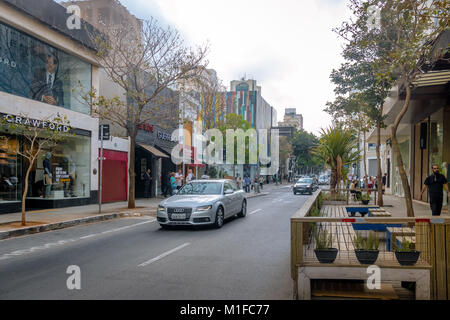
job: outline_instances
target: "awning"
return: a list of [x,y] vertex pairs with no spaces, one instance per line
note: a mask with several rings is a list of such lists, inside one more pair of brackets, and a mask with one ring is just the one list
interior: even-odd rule
[[417,87],[433,86],[438,85],[444,85],[450,82],[450,71],[448,70],[444,70],[440,71],[431,71],[417,76],[417,79],[412,83]]
[[155,147],[143,144],[137,144],[141,147],[145,149],[151,153],[156,157],[163,158],[169,158],[169,156],[168,156],[157,149]]

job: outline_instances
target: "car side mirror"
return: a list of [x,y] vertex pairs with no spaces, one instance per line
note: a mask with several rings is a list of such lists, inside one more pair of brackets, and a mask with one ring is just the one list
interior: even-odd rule
[[235,192],[231,189],[227,189],[229,190],[225,190],[224,193],[225,195],[229,195],[234,193]]

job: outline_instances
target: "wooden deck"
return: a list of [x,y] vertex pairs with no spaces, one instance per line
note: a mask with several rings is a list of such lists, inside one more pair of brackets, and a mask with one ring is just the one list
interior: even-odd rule
[[[338,255],[333,264],[321,264],[317,259],[314,252],[315,245],[314,236],[310,235],[309,243],[303,246],[303,266],[332,267],[330,266],[341,267],[362,267],[361,263],[357,259],[354,250],[355,250],[353,241],[357,234],[354,230],[352,222],[322,222],[316,226],[321,230],[325,230],[332,235],[332,246],[338,249]],[[376,235],[380,242],[379,246],[380,250],[378,258],[375,264],[380,267],[393,268],[406,268],[398,263],[394,252],[386,251],[386,232],[376,232]],[[349,219],[346,209],[346,205],[336,206],[325,205],[321,210],[322,217]],[[421,259],[413,266],[407,267],[410,269],[430,269],[431,267],[425,260]],[[413,228],[400,228],[394,230],[399,234],[401,229],[405,229],[409,240],[415,240]]]

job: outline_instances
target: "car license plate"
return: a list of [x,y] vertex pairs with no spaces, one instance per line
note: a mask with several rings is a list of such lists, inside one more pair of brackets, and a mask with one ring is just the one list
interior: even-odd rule
[[172,219],[175,220],[185,220],[186,218],[186,214],[172,214]]

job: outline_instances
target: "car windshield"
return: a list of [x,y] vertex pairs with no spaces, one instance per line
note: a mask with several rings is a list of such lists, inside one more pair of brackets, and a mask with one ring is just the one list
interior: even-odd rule
[[309,178],[310,179],[302,179],[298,180],[297,184],[298,183],[307,183],[309,184],[313,182],[313,179]]
[[222,188],[222,183],[218,182],[193,182],[184,186],[178,193],[178,195],[217,195],[221,194]]

